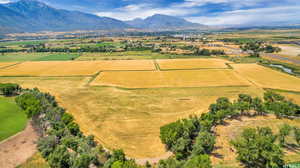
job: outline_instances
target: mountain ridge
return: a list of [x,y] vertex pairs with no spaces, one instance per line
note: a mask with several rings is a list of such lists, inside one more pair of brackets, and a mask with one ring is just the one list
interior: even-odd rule
[[54,8],[42,2],[35,0],[21,0],[16,2],[12,2],[5,4],[0,4],[0,33],[30,32],[47,31],[61,31],[90,30],[122,30],[135,28],[136,29],[166,30],[177,29],[203,28],[204,25],[189,22],[184,19],[168,15],[156,14],[145,19],[137,19],[130,21],[123,21],[108,17],[103,17],[88,13]]
[[137,28],[150,29],[179,29],[198,28],[202,28],[207,26],[201,24],[195,23],[190,22],[182,18],[177,17],[173,16],[166,15],[160,14],[157,14],[153,15],[144,19],[138,18],[124,22],[132,26]]
[[[32,0],[21,0],[21,1],[5,4],[0,5],[0,20],[6,20],[4,21],[0,22],[0,29],[3,27],[13,27],[12,31],[26,32],[45,31],[61,31],[84,30],[97,30],[120,29],[124,29],[132,27],[125,23],[116,19],[105,17],[101,17],[91,14],[75,11],[71,11],[60,9],[56,9],[49,6],[44,3],[38,1]],[[9,23],[7,26],[7,22]]]

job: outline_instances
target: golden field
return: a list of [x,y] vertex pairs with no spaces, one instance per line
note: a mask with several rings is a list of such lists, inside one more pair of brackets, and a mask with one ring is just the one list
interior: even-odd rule
[[[174,59],[170,60],[156,60],[159,65],[169,68],[184,69],[187,70],[175,70],[161,71],[155,69],[154,60],[102,61],[29,62],[19,64],[0,70],[0,83],[19,83],[25,88],[32,88],[36,87],[45,92],[49,92],[56,97],[60,105],[73,115],[85,134],[93,134],[98,142],[108,149],[122,148],[129,157],[139,160],[158,158],[164,158],[169,155],[160,140],[159,135],[160,127],[171,122],[193,115],[199,115],[207,111],[209,105],[220,97],[227,97],[232,100],[237,98],[237,95],[243,93],[261,97],[264,91],[262,88],[272,88],[298,91],[300,87],[300,79],[256,64],[231,64],[233,69],[227,68],[226,61],[219,59]],[[215,152],[225,158],[212,158],[214,165],[236,165],[234,152],[230,152],[229,139],[238,135],[244,126],[258,126],[267,122],[265,118],[243,119],[246,123],[239,121],[230,121],[228,126],[222,126],[215,128],[218,134],[217,143],[218,148]],[[297,92],[289,92],[282,94],[298,102],[300,98]],[[270,118],[266,125],[279,124],[286,121]],[[293,159],[295,155],[291,154],[288,159]],[[99,72],[99,76],[90,76]],[[295,123],[288,121],[292,125]],[[29,77],[21,77],[26,75]]]
[[0,68],[4,68],[8,66],[9,66],[13,65],[18,63],[16,62],[0,62]]
[[261,96],[263,90],[255,87],[212,87],[190,88],[167,88],[145,89],[122,89],[111,87],[93,87],[86,85],[92,77],[0,77],[0,82],[12,82],[19,83],[25,88],[32,88],[36,87],[45,92],[49,92],[55,96],[62,107],[66,108],[69,113],[73,114],[76,120],[85,134],[93,134],[99,142],[109,149],[122,148],[129,157],[140,159],[161,157],[167,154],[163,145],[160,141],[159,134],[159,128],[164,125],[177,120],[181,118],[185,118],[193,114],[198,115],[207,111],[208,105],[214,102],[218,97],[225,96],[234,99],[239,93],[247,93],[254,96]]
[[218,69],[205,69],[203,70],[189,70],[167,71],[133,71],[111,72],[103,72],[90,84],[96,86],[114,86],[128,88],[152,88],[175,87],[205,87],[228,86],[247,86],[251,85],[248,81],[242,78],[236,74],[233,70],[229,69],[220,70]]
[[155,66],[152,60],[141,60],[137,61],[133,60],[122,60],[118,61],[52,61],[30,62],[26,62],[0,70],[0,76],[84,76],[93,75],[101,71],[106,70],[110,71],[125,70],[154,70]]
[[229,67],[225,64],[230,62],[225,60],[219,59],[159,59],[161,60],[157,60],[157,62],[159,65],[160,69],[164,70],[181,69],[208,69],[223,68],[227,68]]
[[[268,116],[263,116],[248,118],[250,117],[244,117],[239,120],[227,120],[227,125],[218,125],[215,129],[217,135],[216,144],[216,149],[212,152],[216,154],[216,155],[211,156],[212,161],[214,165],[218,165],[218,167],[232,167],[236,168],[238,167],[242,167],[236,159],[236,154],[232,151],[233,147],[230,145],[230,141],[233,140],[239,136],[245,128],[268,127],[272,129],[274,133],[278,134],[278,127],[283,124],[288,124],[294,126],[300,127],[300,119],[293,120],[285,119],[279,119],[272,115]],[[285,160],[288,162],[294,162],[300,160],[300,155],[297,153],[300,151],[298,148],[294,151],[285,149]],[[292,137],[287,137],[287,142],[293,144],[297,144]]]
[[300,91],[300,79],[296,77],[268,68],[255,64],[231,64],[231,65],[237,73],[255,84],[256,85],[263,88],[267,88],[278,89],[296,91]]

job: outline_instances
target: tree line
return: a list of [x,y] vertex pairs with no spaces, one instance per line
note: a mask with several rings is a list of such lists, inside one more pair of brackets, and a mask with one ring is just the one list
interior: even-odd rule
[[16,99],[17,104],[21,107],[29,118],[32,118],[32,121],[41,136],[37,143],[37,148],[50,167],[61,168],[87,168],[92,167],[115,168],[138,168],[143,167],[137,165],[134,160],[128,160],[122,150],[113,150],[112,153],[108,152],[100,145],[96,143],[93,136],[85,136],[81,131],[79,126],[75,121],[73,116],[65,111],[66,110],[59,106],[54,97],[48,93],[43,93],[36,89],[27,89],[22,91],[22,92]]
[[[278,117],[294,117],[300,115],[300,106],[286,99],[282,96],[268,90],[264,95],[263,99],[256,97],[254,98],[246,94],[240,94],[237,100],[232,102],[227,97],[221,97],[214,103],[209,106],[209,112],[201,115],[200,117],[192,116],[188,119],[182,119],[164,126],[160,130],[160,136],[161,140],[165,145],[168,150],[174,153],[175,156],[163,161],[160,161],[158,167],[163,168],[180,167],[186,168],[190,167],[201,168],[212,168],[209,157],[214,148],[216,138],[213,129],[218,125],[223,124],[225,119],[231,119],[243,116],[253,116],[270,114],[274,114]],[[273,168],[281,167],[283,163],[282,158],[282,153],[277,151],[277,146],[275,147],[271,145],[267,150],[262,147],[267,144],[273,142],[272,135],[269,130],[263,130],[256,132],[252,130],[252,134],[255,135],[263,134],[263,136],[268,136],[261,146],[257,146],[263,148],[256,152],[260,154],[259,162],[252,158],[256,156],[248,155],[243,155],[253,159],[253,163],[249,164],[250,165],[254,164],[256,168],[264,168],[268,167],[267,165],[271,164]],[[244,151],[237,140],[234,144],[239,155],[239,151]],[[248,166],[248,161],[244,161],[242,156],[237,158],[248,168],[252,167]],[[283,138],[287,131],[283,131],[282,136],[278,136]],[[246,154],[252,154],[250,152]]]

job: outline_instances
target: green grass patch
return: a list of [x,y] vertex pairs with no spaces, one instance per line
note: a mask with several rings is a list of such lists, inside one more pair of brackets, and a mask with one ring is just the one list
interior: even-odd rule
[[166,59],[185,58],[212,58],[208,56],[183,55],[171,54],[166,54],[155,52],[153,52],[149,50],[144,50],[146,51],[134,51],[116,52],[112,52],[92,53],[82,53],[80,57],[77,58],[77,60],[85,61],[94,60],[131,60],[150,59]]
[[27,119],[25,113],[19,108],[15,102],[13,97],[8,98],[4,97],[0,97],[0,141],[1,141],[21,131],[25,128],[27,121]]
[[6,42],[2,42],[1,41],[0,46],[8,46],[23,45],[36,45],[41,44],[47,42],[46,40],[38,40],[34,41],[16,41]]
[[77,53],[24,53],[18,52],[20,53],[7,53],[3,55],[0,55],[0,62],[8,62],[25,61],[63,61],[75,59],[81,55]]

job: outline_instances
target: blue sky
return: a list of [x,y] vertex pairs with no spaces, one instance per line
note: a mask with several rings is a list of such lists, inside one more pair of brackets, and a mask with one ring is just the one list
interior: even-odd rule
[[[300,0],[39,0],[57,8],[72,10],[79,10],[79,11],[92,13],[101,16],[106,16],[116,18],[122,20],[128,20],[136,18],[145,18],[154,14],[163,14],[181,17],[190,21],[210,25],[258,25],[281,24],[296,24],[300,23]],[[0,0],[3,4],[11,0]]]

